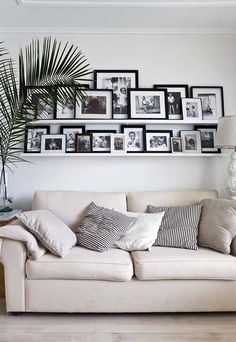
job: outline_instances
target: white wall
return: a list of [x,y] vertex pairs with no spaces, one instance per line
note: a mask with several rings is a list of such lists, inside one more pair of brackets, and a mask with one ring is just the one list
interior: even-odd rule
[[[140,87],[150,87],[155,83],[186,83],[190,85],[223,85],[225,94],[225,106],[226,114],[234,114],[236,106],[236,39],[232,36],[196,36],[140,35],[73,34],[56,36],[58,39],[69,40],[79,45],[94,69],[138,69],[140,73]],[[187,189],[216,188],[224,197],[228,158],[166,158],[158,156],[155,158],[102,158],[98,157],[68,158],[33,158],[34,164],[19,164],[10,180],[13,187],[13,194],[15,198],[16,206],[29,208],[33,193],[36,189],[63,189],[105,191],[117,191]],[[24,46],[35,35],[16,34],[18,35],[1,34],[0,40],[4,40],[15,57],[20,46]]]

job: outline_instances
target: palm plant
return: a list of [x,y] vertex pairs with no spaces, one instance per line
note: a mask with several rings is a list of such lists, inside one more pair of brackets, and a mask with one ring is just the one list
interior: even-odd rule
[[76,95],[77,100],[83,99],[84,94],[81,85],[81,81],[84,81],[86,76],[91,73],[88,63],[79,48],[68,43],[64,44],[50,38],[44,38],[42,44],[38,39],[31,42],[24,50],[20,50],[19,57],[19,70],[1,41],[0,44],[0,162],[1,166],[0,181],[0,211],[6,211],[11,210],[11,204],[8,197],[6,179],[6,168],[12,171],[12,167],[16,162],[25,161],[19,154],[23,149],[23,143],[25,132],[35,118],[34,111],[35,105],[32,94],[36,93],[47,96],[52,96],[52,88],[56,85],[62,85],[58,88],[57,101],[62,104],[66,103],[68,99]]

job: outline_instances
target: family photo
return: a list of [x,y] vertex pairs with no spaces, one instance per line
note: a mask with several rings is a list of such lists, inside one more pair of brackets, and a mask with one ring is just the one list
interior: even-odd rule
[[202,111],[204,119],[214,119],[214,116],[215,118],[217,112],[216,101],[216,95],[214,94],[203,94],[199,93],[198,95],[201,99],[202,103]]
[[169,116],[174,115],[181,115],[181,93],[179,92],[168,92],[167,100],[168,104],[168,114]]
[[46,127],[36,127],[27,130],[26,135],[25,151],[31,153],[37,152],[40,153],[41,149],[41,138],[43,134],[48,134],[50,130],[50,127],[44,126]]
[[74,119],[75,115],[75,100],[73,99],[67,99],[66,103],[64,105],[58,104],[57,103],[56,118],[61,119]]
[[91,136],[90,134],[78,134],[77,136],[76,134],[77,140],[77,145],[76,152],[81,153],[88,153],[92,151]]
[[172,134],[172,131],[156,131],[150,132],[152,131],[147,131],[146,134],[146,148],[147,152],[171,152],[171,144],[170,142]]
[[160,114],[160,97],[158,96],[148,96],[145,95],[141,96],[137,96],[135,97],[136,105],[136,113],[139,114]]
[[183,99],[182,100],[183,118],[183,119],[188,120],[194,120],[192,121],[202,120],[202,110],[201,99],[199,98],[195,98],[193,99],[189,98],[185,98]]
[[106,97],[104,96],[85,96],[85,100],[83,101],[81,110],[82,114],[106,114],[107,103],[106,102]]
[[66,137],[66,152],[76,152],[76,134],[81,134],[84,132],[85,128],[84,126],[80,126],[80,127],[77,126],[73,127],[65,126],[61,126],[61,131],[60,133],[65,135]]

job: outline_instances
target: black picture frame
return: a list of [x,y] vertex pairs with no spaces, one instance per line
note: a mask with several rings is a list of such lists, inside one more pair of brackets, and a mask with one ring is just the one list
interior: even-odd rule
[[110,130],[112,129],[108,130],[104,129],[105,130],[99,130],[93,129],[95,130],[86,130],[86,134],[87,133],[92,135],[92,152],[95,153],[111,153],[111,140],[110,143],[110,147],[109,151],[98,151],[94,150],[93,145],[93,134],[95,133],[99,133],[103,134],[105,133],[116,134],[117,132],[117,130]]
[[[182,105],[182,98],[188,98],[189,96],[189,85],[185,84],[155,84],[153,85],[154,89],[166,89],[167,91],[167,114],[169,119],[177,120],[181,120],[183,116]],[[182,88],[183,91],[184,89],[185,94],[180,96],[179,100],[178,98],[179,113],[177,114],[170,114],[168,98],[168,96],[171,92],[171,91],[167,90],[172,88]]]
[[[139,70],[129,69],[96,69],[98,70],[94,70],[94,85],[95,89],[105,89],[109,89],[113,91],[113,118],[116,119],[126,119],[129,117],[128,106],[128,89],[131,88],[138,88],[139,86]],[[109,88],[105,88],[107,87],[101,85],[101,82],[97,79],[99,79],[99,74],[110,74],[112,75],[111,79],[114,78],[114,79],[124,77],[129,77],[126,75],[130,74],[133,77],[130,82],[130,86],[128,87],[127,87],[122,84],[121,84],[119,89],[119,85],[117,85],[118,89],[114,91],[113,87],[109,85]],[[121,88],[125,88],[126,94],[122,94],[121,90],[123,89]],[[117,93],[121,95],[120,97],[120,101],[118,99]],[[123,74],[123,76],[120,75]]]
[[40,143],[39,150],[37,151],[28,150],[28,134],[30,130],[35,130],[39,129],[46,130],[46,133],[43,134],[50,134],[50,126],[42,125],[38,125],[36,126],[32,126],[27,128],[25,132],[24,148],[24,152],[27,153],[41,153],[41,135],[40,138]]
[[194,130],[200,131],[201,143],[201,149],[202,153],[212,153],[219,154],[221,153],[221,149],[216,147],[212,148],[208,147],[203,147],[202,134],[201,134],[203,130],[215,130],[215,134],[217,130],[217,125],[213,125],[201,126],[195,125],[194,128]]
[[[85,89],[85,93],[84,97],[86,100],[86,96],[91,96],[87,94],[92,94],[92,93],[96,94],[100,93],[101,98],[105,92],[107,97],[109,93],[110,101],[110,103],[107,103],[106,111],[108,111],[108,114],[98,113],[99,112],[89,113],[82,113],[82,109],[84,104],[85,103],[81,101],[76,103],[76,112],[75,119],[79,121],[80,120],[109,120],[113,119],[113,113],[112,98],[113,98],[112,94],[112,90],[106,89],[89,89],[86,91]],[[80,113],[78,113],[78,110],[80,110]],[[106,115],[107,117],[103,116]],[[96,112],[96,107],[95,110]]]
[[[92,153],[92,135],[87,133],[82,133],[84,134],[76,134],[76,153]],[[84,136],[89,137],[89,149],[83,150],[79,149],[78,145],[78,141],[79,137],[83,137]]]
[[126,143],[126,152],[129,153],[144,153],[146,149],[146,134],[145,136],[146,130],[146,126],[144,125],[121,125],[121,133],[124,133],[125,135],[125,129],[134,129],[134,130],[138,128],[138,129],[142,129],[142,139],[143,145],[141,150],[129,150],[127,144],[128,146],[128,140],[127,138],[125,139]]
[[[190,97],[198,97],[202,99],[202,97],[198,95],[200,94],[193,91],[196,89],[202,90],[211,89],[218,89],[220,93],[221,105],[221,113],[219,114],[220,115],[216,114],[217,116],[216,120],[220,118],[221,117],[225,116],[225,112],[224,97],[224,93],[223,86],[191,86],[190,89]],[[204,106],[203,102],[202,100],[203,115],[203,120],[206,121],[206,125],[208,119],[204,119],[205,114],[204,111]],[[196,95],[197,93],[197,96]]]
[[66,125],[64,126],[60,126],[60,134],[62,134],[66,135],[66,153],[76,153],[76,134],[80,134],[81,133],[74,133],[75,148],[74,146],[73,150],[68,150],[67,143],[67,133],[63,132],[67,129],[76,130],[76,129],[80,129],[82,132],[81,134],[84,134],[85,132],[85,126],[69,125],[71,126]]
[[[28,100],[29,90],[33,91],[31,96],[32,98],[31,102],[31,106],[34,107],[35,111],[35,115],[34,116],[35,120],[54,120],[56,116],[56,90],[54,85],[54,87],[50,86],[27,86],[25,89],[25,104],[26,108],[29,103]],[[41,113],[43,106],[42,106],[38,104],[38,100],[41,96],[41,98],[46,97],[51,101],[52,112],[51,114],[47,116],[45,112],[44,114]],[[34,88],[35,90],[40,89],[46,93],[44,94],[48,93],[48,96],[35,92],[35,95],[33,92]],[[50,103],[44,103],[47,105],[50,107]],[[40,107],[41,106],[41,109],[39,109]]]
[[[171,144],[171,139],[173,136],[173,131],[171,130],[146,130],[145,139],[146,148],[145,152],[148,153],[172,153]],[[149,134],[150,133],[160,133],[169,134],[169,148],[170,149],[161,151],[156,150],[154,151],[155,150],[150,150],[148,149],[147,138],[147,134]]]
[[[128,89],[128,105],[129,119],[144,120],[166,120],[167,118],[166,107],[167,109],[167,90],[165,89],[144,88],[143,88],[130,88],[132,89]],[[151,115],[151,117],[145,117],[145,113],[144,115],[143,113],[144,117],[134,117],[132,113],[132,94],[133,92],[151,93],[155,92],[158,93],[162,93],[163,97],[163,104],[162,113],[162,117],[152,117],[151,113],[147,115]],[[141,96],[145,96],[143,95],[138,95]]]

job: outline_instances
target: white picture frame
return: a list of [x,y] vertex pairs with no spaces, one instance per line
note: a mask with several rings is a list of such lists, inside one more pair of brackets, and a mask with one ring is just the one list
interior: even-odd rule
[[202,119],[202,112],[201,99],[199,98],[184,98],[183,97],[182,102],[183,120],[188,121],[201,121]]
[[65,153],[66,149],[66,135],[60,134],[46,134],[41,136],[41,153],[48,153],[52,154],[59,153]]
[[201,140],[200,131],[192,130],[188,130],[184,131],[180,131],[181,138],[183,138],[183,152],[186,153],[201,153]]
[[76,106],[76,119],[100,119],[98,120],[105,119],[103,120],[111,119],[113,118],[112,95],[112,91],[110,90],[84,90],[84,101],[77,101]]
[[125,134],[121,133],[116,133],[118,134],[112,134],[111,137],[111,153],[114,154],[126,154],[126,138]]

